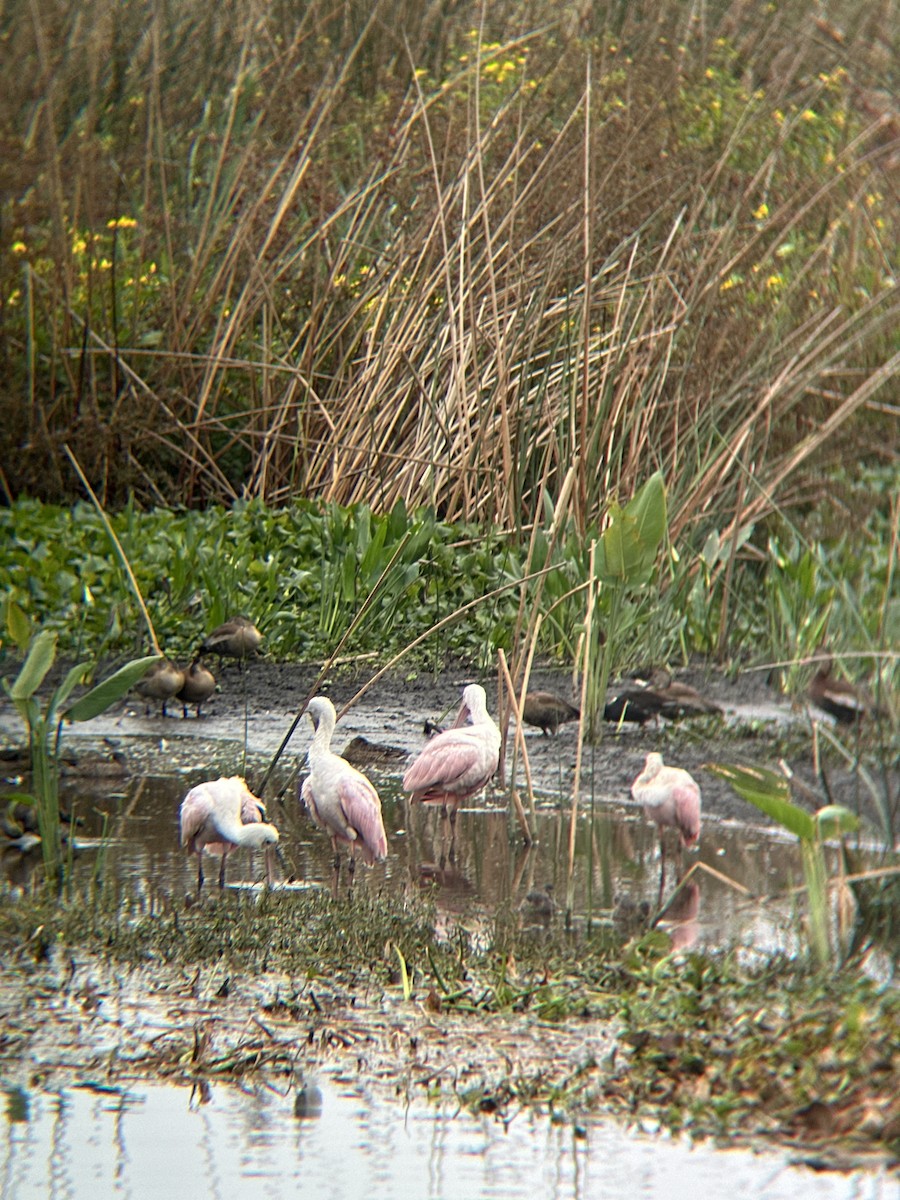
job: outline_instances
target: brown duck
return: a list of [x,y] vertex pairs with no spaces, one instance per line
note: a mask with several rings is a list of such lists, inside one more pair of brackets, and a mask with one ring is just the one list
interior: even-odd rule
[[216,628],[206,637],[199,650],[198,657],[206,653],[211,653],[243,660],[256,654],[264,637],[248,618],[241,616],[234,616]]
[[662,702],[660,714],[671,719],[679,717],[712,713],[721,715],[723,711],[719,705],[703,696],[698,690],[685,683],[675,680],[670,672],[664,668],[656,668],[633,672],[630,677],[639,686],[655,694]]
[[161,701],[161,716],[167,717],[166,703],[176,696],[184,684],[185,672],[167,658],[163,658],[152,666],[147,672],[135,685],[134,690],[148,702],[147,711],[151,701]]
[[833,675],[833,660],[829,656],[820,662],[809,684],[808,693],[810,699],[815,705],[835,718],[838,722],[849,725],[864,718],[866,714],[872,712],[872,702],[864,693],[849,682]]
[[197,658],[193,661],[188,669],[184,674],[184,682],[177,694],[177,699],[182,702],[183,710],[183,717],[187,717],[188,707],[194,704],[197,718],[201,717],[201,706],[215,693],[216,681],[211,671]]
[[371,741],[359,734],[346,743],[341,753],[341,757],[352,765],[358,767],[388,767],[409,757],[408,752],[400,747]]
[[522,711],[523,720],[530,725],[541,728],[544,735],[557,732],[560,725],[580,718],[580,710],[561,697],[553,693],[544,691],[529,691],[525,696]]
[[642,726],[659,716],[663,709],[664,701],[653,689],[635,683],[625,682],[607,698],[604,709],[604,720],[617,724],[624,722],[635,723]]

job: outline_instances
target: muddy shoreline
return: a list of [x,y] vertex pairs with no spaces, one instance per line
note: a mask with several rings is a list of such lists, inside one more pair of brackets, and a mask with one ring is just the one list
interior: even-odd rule
[[[631,806],[630,787],[650,751],[660,751],[668,761],[694,772],[702,787],[704,817],[766,825],[767,819],[702,766],[715,761],[776,767],[784,759],[811,793],[798,792],[794,798],[811,809],[831,801],[865,809],[868,799],[856,778],[837,760],[827,762],[828,797],[813,766],[810,712],[771,691],[762,672],[747,672],[732,680],[714,671],[692,670],[678,675],[722,707],[724,714],[640,725],[606,726],[601,742],[583,747],[581,795]],[[243,669],[231,661],[215,667],[218,688],[198,719],[192,711],[184,719],[177,704],[165,719],[132,696],[95,720],[66,727],[61,746],[70,760],[85,756],[85,770],[107,755],[123,760],[128,774],[208,763],[224,772],[241,770],[246,737],[248,779],[258,784],[319,676],[319,663],[274,663],[258,658]],[[497,679],[477,675],[472,669],[455,663],[436,676],[423,670],[393,671],[379,678],[339,721],[334,742],[338,751],[356,736],[416,753],[423,743],[423,722],[452,719],[463,685],[476,679],[486,685],[490,711],[497,713]],[[526,726],[526,745],[538,804],[572,794],[578,731],[574,722],[550,736]],[[337,667],[318,689],[333,699],[339,712],[374,675],[376,668],[367,660]],[[275,780],[302,768],[311,732],[305,718],[300,720],[278,763]],[[545,666],[533,669],[531,686],[572,697],[571,677],[559,669]],[[7,747],[24,744],[21,722],[5,695],[0,701],[0,738]],[[403,775],[403,760],[387,772]],[[506,803],[495,788],[492,803]],[[520,790],[524,783],[520,766],[516,778]]]

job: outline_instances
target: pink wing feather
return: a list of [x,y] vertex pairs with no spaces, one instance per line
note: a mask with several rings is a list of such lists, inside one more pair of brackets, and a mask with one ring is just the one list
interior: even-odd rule
[[368,862],[383,860],[387,855],[387,841],[381,813],[380,800],[370,781],[353,769],[342,773],[339,784],[339,799],[347,824],[355,829],[363,846],[364,856]]
[[689,847],[695,844],[699,838],[700,826],[700,795],[697,787],[686,784],[677,786],[673,789],[672,796],[675,806],[676,824],[680,832],[685,846]]
[[[416,760],[410,765],[403,778],[403,790],[413,793],[414,798],[426,798],[431,792],[438,796],[451,792],[466,790],[471,785],[475,791],[486,782],[490,775],[482,778],[488,766],[485,746],[471,736],[461,737],[459,733],[470,732],[449,730],[445,734],[439,735],[426,745]],[[475,786],[480,778],[482,783]]]

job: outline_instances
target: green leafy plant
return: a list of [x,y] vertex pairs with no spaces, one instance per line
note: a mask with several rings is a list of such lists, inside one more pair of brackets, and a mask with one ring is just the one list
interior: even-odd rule
[[602,715],[611,668],[616,659],[622,639],[635,617],[627,605],[631,597],[649,584],[667,528],[666,490],[662,475],[658,472],[650,477],[624,508],[615,503],[610,506],[608,525],[597,541],[595,569],[599,590],[598,612],[594,619],[585,662],[585,709],[591,735],[596,736],[602,727]]
[[837,950],[831,931],[831,907],[828,894],[828,876],[824,848],[826,841],[857,829],[859,822],[855,815],[842,806],[828,804],[812,814],[790,801],[790,782],[782,776],[763,767],[747,767],[725,764],[707,764],[709,770],[727,782],[740,797],[753,805],[798,838],[808,903],[808,941],[815,961],[821,967],[826,967],[835,961]]
[[93,663],[83,662],[70,668],[59,685],[54,689],[42,710],[37,694],[54,664],[58,641],[56,631],[44,630],[34,635],[20,671],[11,683],[4,678],[3,685],[27,729],[34,785],[34,801],[37,813],[46,883],[59,889],[63,882],[63,861],[60,831],[59,798],[59,750],[63,721],[84,722],[96,717],[127,692],[160,656],[155,655],[133,660],[72,701],[72,694],[94,669]]

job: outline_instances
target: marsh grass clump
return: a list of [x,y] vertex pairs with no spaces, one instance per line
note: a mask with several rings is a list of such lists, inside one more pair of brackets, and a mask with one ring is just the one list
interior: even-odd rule
[[[889,187],[897,116],[882,99],[886,11],[845,0],[828,13],[834,29],[799,4],[762,12],[730,2],[701,18],[674,0],[653,9],[551,2],[392,7],[391,20],[350,0],[289,10],[238,5],[226,23],[212,0],[192,0],[165,14],[68,1],[52,14],[13,5],[1,117],[6,136],[1,281],[5,489],[70,500],[75,481],[59,448],[69,442],[105,504],[226,501],[255,497],[277,506],[296,494],[390,510],[396,501],[512,530],[529,521],[575,463],[574,519],[582,530],[610,494],[632,495],[650,467],[678,484],[671,501],[675,534],[707,517],[728,540],[787,495],[817,454],[834,458],[845,434],[882,454],[890,411],[864,413],[895,374],[897,213]],[[202,65],[185,49],[206,46]]]

